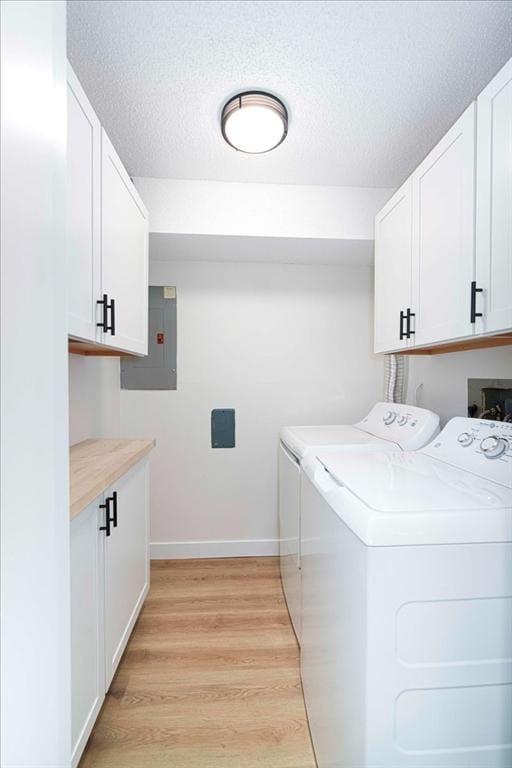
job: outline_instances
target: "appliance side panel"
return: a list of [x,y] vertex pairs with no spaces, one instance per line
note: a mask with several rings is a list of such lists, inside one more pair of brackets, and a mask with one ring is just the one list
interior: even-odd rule
[[315,752],[319,768],[339,766],[365,766],[363,748],[364,743],[366,614],[366,548],[340,519],[321,495],[307,475],[302,471],[301,481],[302,549],[301,563],[303,601],[301,647],[301,672],[307,712]]

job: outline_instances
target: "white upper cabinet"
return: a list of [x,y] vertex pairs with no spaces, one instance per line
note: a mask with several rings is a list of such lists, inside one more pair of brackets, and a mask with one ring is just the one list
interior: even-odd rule
[[376,218],[375,225],[375,352],[381,352],[402,349],[408,345],[407,323],[410,324],[412,235],[411,231],[412,213],[412,186],[410,178],[392,197]]
[[145,207],[104,130],[102,135],[101,211],[102,217],[101,243],[102,255],[102,293],[107,297],[105,310],[105,329],[102,333],[102,342],[107,345],[141,354],[147,354],[148,276],[148,215]]
[[[512,58],[471,105],[377,216],[375,231],[375,352],[396,352],[403,348],[428,347],[512,330]],[[405,311],[405,339],[397,340],[397,333],[401,332],[399,313]],[[410,300],[406,300],[409,274],[413,276]]]
[[68,334],[73,337],[137,355],[147,355],[148,283],[148,214],[136,190],[93,110],[73,70],[69,66],[68,73],[67,217],[68,301]]
[[478,118],[477,133],[477,208],[476,231],[476,282],[475,311],[480,315],[475,318],[476,331],[480,333],[504,331],[512,328],[512,58],[507,63],[477,99]]
[[475,111],[474,102],[453,126],[412,175],[413,216],[412,269],[412,299],[414,322],[411,330],[416,345],[424,345],[469,336],[473,333],[470,312],[471,285],[474,267]]
[[68,65],[67,105],[68,121],[67,158],[67,192],[66,199],[67,211],[66,246],[68,265],[68,333],[75,337],[93,342],[99,339],[96,323],[96,301],[100,296],[101,261],[100,256],[100,175],[101,153],[101,126],[79,82],[70,66]]

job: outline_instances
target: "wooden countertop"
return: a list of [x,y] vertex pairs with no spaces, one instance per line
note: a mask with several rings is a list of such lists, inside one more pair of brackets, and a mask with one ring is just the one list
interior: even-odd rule
[[155,440],[139,439],[89,439],[72,446],[70,450],[70,518],[72,519],[106,489],[149,453],[155,445]]

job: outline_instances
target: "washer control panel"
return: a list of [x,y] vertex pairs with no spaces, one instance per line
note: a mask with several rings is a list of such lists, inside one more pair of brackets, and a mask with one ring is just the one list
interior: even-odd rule
[[416,450],[422,447],[432,440],[439,431],[439,416],[428,410],[403,404],[382,402],[376,404],[365,418],[354,426],[376,436],[394,442],[404,450]]
[[448,463],[467,470],[487,479],[495,481],[512,488],[512,422],[504,422],[457,417],[449,421],[437,438],[424,448],[422,452],[440,459]]

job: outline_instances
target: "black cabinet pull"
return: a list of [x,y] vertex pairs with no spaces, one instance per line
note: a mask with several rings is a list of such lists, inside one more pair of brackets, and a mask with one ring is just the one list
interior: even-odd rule
[[476,321],[476,317],[482,317],[482,313],[476,311],[476,293],[482,293],[483,289],[477,287],[476,281],[471,281],[471,290],[470,313],[470,321],[473,325]]
[[409,307],[407,310],[406,319],[407,323],[406,336],[408,339],[413,335],[415,335],[415,331],[411,329],[411,318],[416,317],[415,313],[412,313],[411,309]]
[[112,503],[112,508],[113,512],[111,520],[114,528],[117,527],[118,522],[117,511],[117,491],[114,491],[111,497],[107,498],[107,506],[109,507],[111,501]]
[[[102,306],[102,318],[101,322],[96,323],[97,326],[102,328],[103,332],[106,333],[110,332],[113,337],[115,334],[115,299],[112,299],[109,303],[107,294],[103,294],[103,298],[101,300],[97,300],[97,304]],[[108,313],[110,310],[110,326],[108,323]]]
[[110,330],[111,335],[114,336],[116,332],[115,327],[116,320],[115,313],[115,299],[112,299],[108,307],[110,310],[111,315],[110,316],[110,326],[108,326],[108,330]]
[[105,334],[109,329],[107,318],[107,311],[109,306],[108,301],[108,294],[103,294],[103,298],[101,300],[97,300],[97,304],[102,306],[102,321],[95,324],[102,329]]
[[400,327],[399,336],[400,340],[402,340],[406,337],[405,333],[403,329],[403,326],[405,318],[405,314],[403,310],[401,310],[400,313]]
[[100,526],[99,530],[105,531],[107,536],[111,536],[111,521],[110,517],[108,499],[107,499],[105,504],[100,504],[98,508],[106,510],[105,515],[105,526]]

